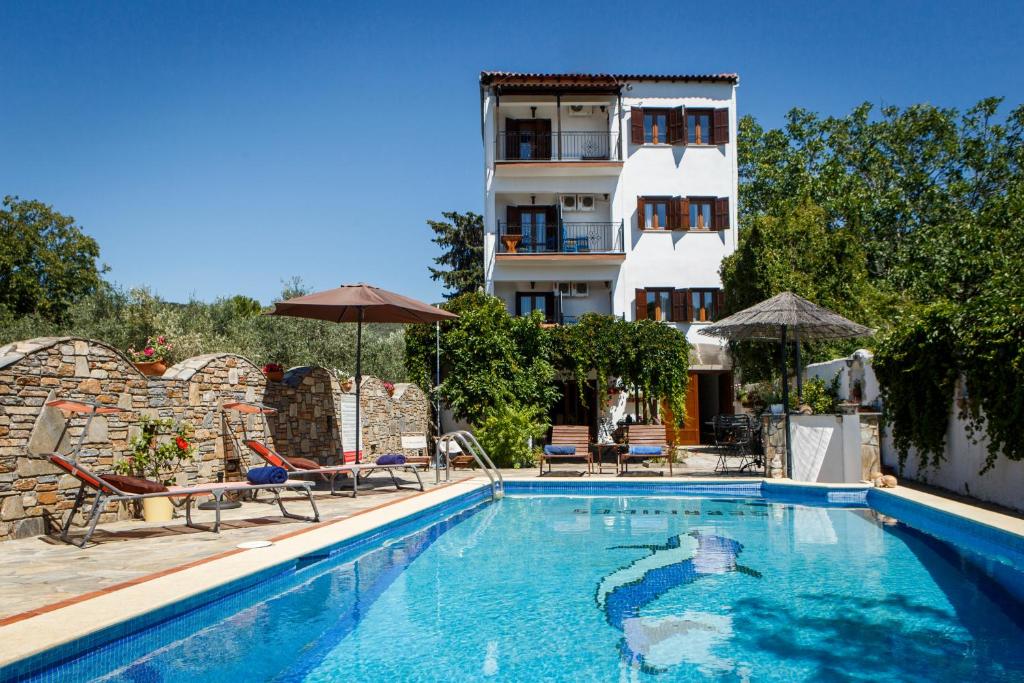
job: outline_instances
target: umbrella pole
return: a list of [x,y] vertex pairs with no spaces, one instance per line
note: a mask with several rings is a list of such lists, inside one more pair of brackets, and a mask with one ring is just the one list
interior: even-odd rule
[[795,344],[795,353],[797,388],[798,405],[802,405],[802,385],[801,352],[799,334],[799,330],[798,328],[794,330]]
[[356,394],[355,429],[356,433],[355,440],[355,460],[357,464],[361,462],[360,454],[361,452],[361,423],[360,419],[361,389],[361,336],[364,313],[364,307],[358,307],[357,328],[357,348],[355,378],[356,386]]
[[784,416],[785,439],[786,453],[786,469],[787,477],[792,479],[793,468],[792,465],[792,452],[790,438],[790,411],[788,403],[789,399],[789,394],[787,366],[787,329],[784,324],[781,328],[781,359],[782,381],[782,397]]
[[435,405],[436,435],[441,436],[441,430],[440,395],[436,392],[440,382],[440,323],[438,320],[435,324],[435,381],[434,385],[435,391]]

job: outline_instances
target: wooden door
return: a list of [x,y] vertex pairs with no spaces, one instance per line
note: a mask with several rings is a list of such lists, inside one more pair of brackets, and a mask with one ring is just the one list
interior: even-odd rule
[[687,414],[682,428],[678,430],[677,444],[682,445],[698,445],[700,441],[699,383],[696,372],[689,372],[689,383],[686,401],[686,410]]

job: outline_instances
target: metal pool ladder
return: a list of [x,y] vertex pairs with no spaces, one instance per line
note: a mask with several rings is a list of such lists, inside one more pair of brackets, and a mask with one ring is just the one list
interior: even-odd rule
[[504,494],[504,484],[503,477],[486,452],[471,432],[463,430],[459,430],[442,434],[437,440],[437,450],[434,463],[435,471],[435,483],[440,483],[440,473],[442,466],[445,471],[445,481],[450,481],[450,455],[461,453],[472,456],[476,462],[488,477],[492,491],[492,497],[496,500],[502,498]]

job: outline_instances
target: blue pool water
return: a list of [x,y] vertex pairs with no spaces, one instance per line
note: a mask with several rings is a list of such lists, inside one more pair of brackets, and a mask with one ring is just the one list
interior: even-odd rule
[[478,501],[465,509],[394,530],[382,547],[378,540],[336,554],[311,557],[252,586],[33,676],[28,680],[193,681],[675,681],[680,680],[769,681],[869,680],[1024,681],[1024,580],[1013,556],[996,561],[940,540],[864,506],[815,506],[756,496],[724,497],[601,495],[511,495],[496,503]]

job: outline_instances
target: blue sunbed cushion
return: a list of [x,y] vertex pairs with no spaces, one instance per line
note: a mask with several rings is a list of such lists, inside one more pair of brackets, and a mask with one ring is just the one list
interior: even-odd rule
[[287,482],[288,478],[287,471],[281,467],[271,466],[250,468],[247,473],[247,478],[249,483],[257,485],[272,484],[283,484]]
[[662,449],[660,446],[646,445],[629,446],[629,455],[647,455],[658,456],[662,455]]
[[545,454],[552,455],[576,455],[576,447],[568,445],[545,445],[544,450]]
[[381,465],[404,465],[406,462],[406,456],[401,454],[395,454],[383,454],[376,459],[376,464]]

